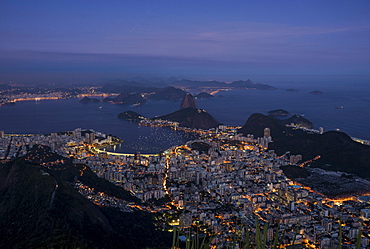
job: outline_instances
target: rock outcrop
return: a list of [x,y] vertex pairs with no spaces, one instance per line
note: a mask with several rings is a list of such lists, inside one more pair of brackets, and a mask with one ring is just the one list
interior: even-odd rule
[[186,95],[184,96],[180,105],[180,109],[192,108],[196,109],[197,107],[195,100],[195,99],[190,93],[186,93]]

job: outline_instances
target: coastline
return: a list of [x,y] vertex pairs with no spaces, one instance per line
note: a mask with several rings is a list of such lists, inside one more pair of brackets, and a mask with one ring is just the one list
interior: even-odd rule
[[[308,100],[315,96],[302,92],[293,93],[282,90],[272,91],[230,91],[224,92],[225,98],[216,98],[205,100],[198,100],[199,107],[205,109],[209,112],[219,121],[227,125],[238,126],[243,124],[250,114],[257,112],[264,113],[271,109],[268,103],[263,100],[270,99],[278,101],[280,98],[282,101],[278,107],[275,103],[273,108],[283,108],[292,113],[304,113],[306,118],[315,124],[315,127],[323,127],[325,131],[334,130],[338,128],[360,142],[365,143],[370,140],[369,132],[365,124],[369,123],[369,118],[365,115],[360,115],[361,119],[357,122],[352,122],[353,118],[358,116],[358,112],[368,111],[363,109],[361,97],[356,96],[356,103],[351,107],[341,101],[329,91],[324,97],[319,96],[320,105],[328,106],[327,110],[323,108],[308,110],[307,107],[299,105],[291,106],[291,101],[302,96]],[[37,121],[37,116],[49,111],[50,108],[58,109],[59,115],[66,115],[70,116],[74,111],[81,110],[80,114],[75,113],[73,118],[66,117],[72,124],[84,113],[84,118],[90,119],[90,123],[94,123],[93,117],[87,117],[86,112],[94,112],[95,117],[101,116],[105,113],[112,113],[116,115],[124,110],[132,110],[137,111],[146,116],[159,116],[177,109],[178,102],[160,101],[149,101],[146,105],[134,107],[130,106],[110,105],[110,103],[79,105],[77,97],[69,98],[64,98],[58,97],[58,99],[43,99],[43,101],[39,101],[24,103],[7,108],[7,106],[1,106],[0,116],[8,117],[1,123],[0,130],[7,132],[22,133],[18,117],[14,116],[15,113],[29,124],[25,133],[47,133],[43,129],[44,124]],[[106,130],[101,126],[97,127],[86,124],[77,124],[74,126],[69,125],[61,128],[56,127],[57,130],[69,130],[79,126],[90,127],[97,130]],[[106,122],[108,127],[113,123],[123,122],[106,117],[104,122]],[[340,112],[337,112],[334,107],[339,105],[346,105],[347,108]],[[34,110],[35,103],[39,112],[32,116],[29,114]],[[52,112],[48,118],[59,119]],[[107,129],[109,133],[118,134],[116,130]],[[66,120],[60,120],[58,125],[63,124]],[[49,103],[51,108],[46,107]],[[229,110],[234,107],[234,111]],[[18,130],[13,128],[18,126]],[[354,109],[356,106],[361,108]],[[302,98],[301,102],[306,100]],[[173,109],[171,106],[177,106]]]

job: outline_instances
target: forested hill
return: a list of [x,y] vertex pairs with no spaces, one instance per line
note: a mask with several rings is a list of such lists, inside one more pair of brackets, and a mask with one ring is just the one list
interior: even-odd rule
[[264,128],[270,128],[273,142],[269,144],[269,149],[273,149],[280,155],[288,151],[294,155],[301,154],[304,160],[309,160],[319,156],[321,157],[312,163],[312,166],[334,171],[341,171],[354,174],[365,178],[370,179],[370,146],[364,145],[354,141],[346,134],[342,132],[331,131],[321,134],[310,134],[301,130],[293,130],[285,126],[277,119],[270,116],[266,116],[262,114],[257,113],[251,115],[243,127],[238,131],[244,134],[253,134],[257,137],[263,137]]
[[0,165],[0,221],[0,248],[149,248],[168,248],[171,241],[171,236],[155,229],[152,214],[141,211],[123,212],[117,208],[97,206],[80,194],[71,184],[76,178],[88,186],[108,194],[132,201],[138,201],[122,189],[110,183],[104,179],[98,178],[84,165],[74,165],[67,161],[55,168],[41,166],[39,159],[48,162],[60,158],[43,147],[39,147],[34,152],[16,160]]

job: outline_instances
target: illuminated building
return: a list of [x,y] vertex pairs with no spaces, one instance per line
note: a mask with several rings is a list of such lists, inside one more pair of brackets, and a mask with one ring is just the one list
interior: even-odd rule
[[192,217],[191,213],[184,213],[180,215],[180,225],[179,223],[180,228],[183,228],[190,227],[192,223]]

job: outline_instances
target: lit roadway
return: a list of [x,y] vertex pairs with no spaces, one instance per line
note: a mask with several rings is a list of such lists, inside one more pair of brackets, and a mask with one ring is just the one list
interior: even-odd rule
[[[135,156],[135,154],[131,153],[122,153],[110,152],[98,149],[97,148],[93,148],[94,151],[100,153],[105,153],[109,155],[126,156]],[[140,156],[149,157],[153,156],[157,156],[160,154],[156,153],[158,154],[141,154],[140,152]]]
[[48,209],[49,211],[52,207],[52,206],[54,199],[55,193],[58,187],[58,185],[56,180],[51,174],[50,176],[54,179],[55,185],[55,187],[51,197],[49,205],[49,209]]

